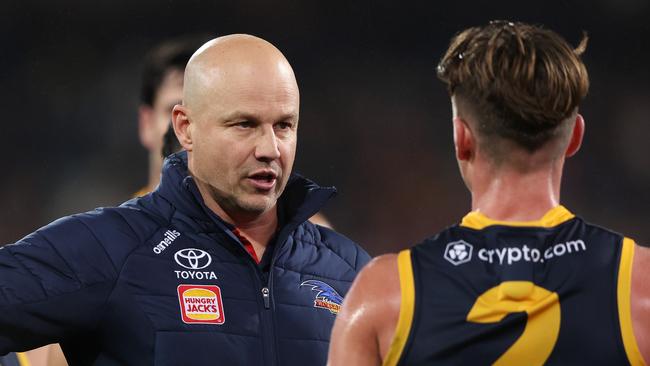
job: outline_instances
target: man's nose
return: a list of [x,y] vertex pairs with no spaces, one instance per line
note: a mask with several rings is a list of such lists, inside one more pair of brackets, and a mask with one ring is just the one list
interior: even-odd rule
[[261,132],[258,138],[255,150],[255,158],[259,160],[266,161],[270,161],[278,159],[280,156],[280,152],[279,148],[278,139],[272,126],[265,126],[261,130]]

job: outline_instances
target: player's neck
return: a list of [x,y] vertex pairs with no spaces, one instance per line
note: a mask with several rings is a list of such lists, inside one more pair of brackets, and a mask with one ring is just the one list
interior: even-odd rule
[[523,174],[511,171],[503,170],[475,179],[476,183],[472,185],[472,210],[480,212],[493,220],[506,221],[533,221],[541,218],[550,210],[560,204],[560,189],[561,167],[560,171],[542,170]]

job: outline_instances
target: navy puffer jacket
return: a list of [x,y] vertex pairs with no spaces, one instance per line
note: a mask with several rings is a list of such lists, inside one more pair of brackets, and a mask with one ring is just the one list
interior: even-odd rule
[[370,258],[364,250],[340,234],[307,221],[334,193],[333,188],[322,188],[310,181],[296,175],[291,178],[279,202],[281,226],[275,237],[267,270],[255,263],[231,228],[204,205],[193,179],[188,176],[185,152],[166,159],[160,186],[151,194],[129,201],[117,208],[106,208],[63,218],[0,250],[0,354],[27,349],[53,342],[61,343],[70,365],[325,365],[331,327],[342,300],[356,275]]

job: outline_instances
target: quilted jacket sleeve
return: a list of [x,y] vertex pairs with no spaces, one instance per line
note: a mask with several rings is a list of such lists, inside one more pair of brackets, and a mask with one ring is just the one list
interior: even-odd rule
[[106,233],[110,232],[110,241],[116,243],[133,240],[128,230],[106,230],[115,226],[100,218],[101,214],[91,213],[62,218],[14,243],[0,248],[0,355],[12,351],[21,351],[54,342],[60,342],[71,336],[92,330],[101,319],[103,308],[116,280],[117,274],[116,257],[110,255],[102,243],[106,241]]

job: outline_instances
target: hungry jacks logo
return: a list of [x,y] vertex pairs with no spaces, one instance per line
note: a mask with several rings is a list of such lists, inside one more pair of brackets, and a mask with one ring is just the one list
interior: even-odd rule
[[223,305],[220,288],[213,285],[178,285],[178,292],[182,321],[187,324],[213,324],[220,325],[225,322],[225,317],[223,309]]

